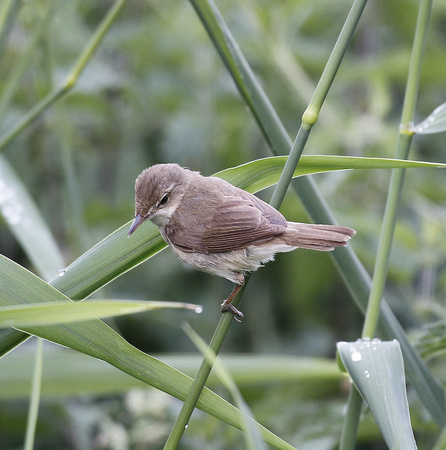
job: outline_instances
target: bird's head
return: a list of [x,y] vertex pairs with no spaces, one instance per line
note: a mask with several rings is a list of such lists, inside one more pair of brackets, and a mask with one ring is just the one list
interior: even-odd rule
[[135,185],[135,218],[129,230],[128,237],[146,220],[150,220],[157,226],[162,227],[167,224],[179,205],[183,197],[190,178],[193,172],[176,164],[157,164],[146,169],[137,177]]

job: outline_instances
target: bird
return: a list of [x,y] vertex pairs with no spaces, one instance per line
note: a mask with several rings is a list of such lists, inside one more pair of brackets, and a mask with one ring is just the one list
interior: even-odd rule
[[161,235],[172,251],[180,260],[196,269],[227,279],[235,284],[232,292],[221,305],[221,312],[231,312],[238,322],[245,316],[230,303],[244,284],[246,275],[273,260],[276,253],[286,252],[301,248],[322,251],[331,251],[340,246],[346,246],[348,241],[356,232],[352,229],[344,226],[290,222],[276,209],[256,196],[235,186],[218,177],[208,177],[174,163],[156,164],[144,170],[137,178],[135,184],[135,216],[128,232],[128,238],[147,220],[158,226]]

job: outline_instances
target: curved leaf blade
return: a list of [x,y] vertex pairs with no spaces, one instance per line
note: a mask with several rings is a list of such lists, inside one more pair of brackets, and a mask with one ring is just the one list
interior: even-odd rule
[[411,425],[407,398],[403,359],[400,346],[397,340],[383,342],[376,339],[351,342],[338,342],[337,347],[342,361],[359,391],[369,406],[377,424],[389,448],[408,449],[406,450],[417,449]]
[[[298,165],[293,175],[294,178],[306,175],[322,173],[333,171],[361,169],[382,169],[411,168],[446,168],[446,164],[438,163],[382,158],[356,157],[352,157],[333,155],[302,155]],[[232,184],[250,192],[254,193],[271,186],[277,183],[286,161],[287,157],[272,157],[264,158],[249,162],[236,167],[226,169],[219,172],[214,175],[224,179]]]
[[413,131],[418,134],[429,134],[438,133],[446,131],[446,103],[444,103],[436,108],[425,120],[413,127]]

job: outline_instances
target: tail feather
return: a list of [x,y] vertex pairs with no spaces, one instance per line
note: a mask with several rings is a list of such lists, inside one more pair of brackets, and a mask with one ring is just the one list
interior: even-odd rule
[[281,236],[284,242],[288,245],[296,247],[322,251],[330,251],[339,246],[346,246],[348,241],[356,232],[352,229],[347,227],[331,225],[327,225],[311,224],[288,222],[285,231]]

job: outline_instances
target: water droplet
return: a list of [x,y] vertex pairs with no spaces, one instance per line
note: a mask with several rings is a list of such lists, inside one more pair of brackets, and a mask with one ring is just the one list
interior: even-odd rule
[[351,358],[353,362],[357,362],[361,360],[362,358],[362,356],[360,352],[356,351],[355,351],[351,354]]
[[185,427],[186,430],[188,428],[188,424],[186,424]]
[[66,269],[62,269],[60,270],[59,271],[59,277],[61,277],[65,275],[66,271]]
[[369,371],[366,370],[364,373],[366,378],[370,378],[370,374]]
[[195,312],[198,314],[201,314],[203,312],[203,308],[202,306],[198,306],[195,308]]
[[373,344],[376,344],[381,343],[381,340],[378,338],[374,338],[372,341]]
[[365,342],[370,342],[371,340],[371,338],[369,337],[364,337],[363,340]]

